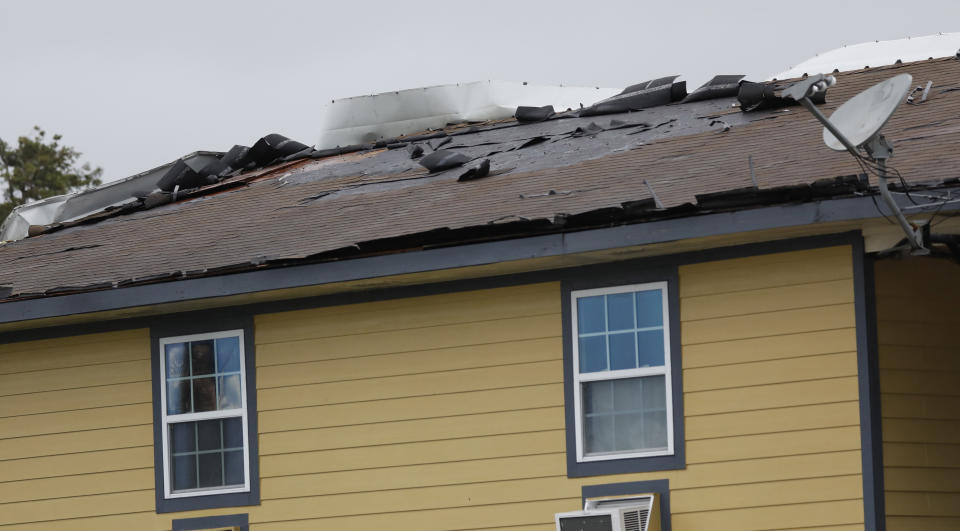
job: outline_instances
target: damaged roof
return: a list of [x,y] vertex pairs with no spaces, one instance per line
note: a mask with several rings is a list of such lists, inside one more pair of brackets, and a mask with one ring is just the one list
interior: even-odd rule
[[[802,107],[751,103],[749,113],[729,91],[691,98],[670,77],[627,88],[598,109],[555,113],[552,109],[520,109],[519,119],[456,126],[374,144],[317,151],[294,142],[264,156],[265,145],[276,147],[286,139],[268,136],[256,144],[257,162],[247,152],[229,152],[207,173],[166,174],[162,189],[140,200],[67,223],[31,228],[32,237],[0,246],[0,298],[2,302],[322,261],[660,219],[693,216],[715,211],[870,193],[866,176],[848,154],[831,151],[822,144],[819,124]],[[912,73],[915,83],[934,82],[927,101],[901,106],[883,130],[898,151],[891,163],[909,185],[956,186],[960,170],[960,60],[948,58],[840,73],[821,107],[827,114],[865,88],[899,73]],[[718,76],[715,85],[735,85],[739,76]],[[762,96],[776,87],[755,86]]]

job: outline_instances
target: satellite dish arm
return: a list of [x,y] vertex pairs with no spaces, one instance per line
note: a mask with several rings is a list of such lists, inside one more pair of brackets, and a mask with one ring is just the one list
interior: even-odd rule
[[798,101],[827,129],[835,136],[854,157],[860,158],[861,156],[857,148],[831,123],[827,117],[820,112],[807,96]]
[[817,74],[794,84],[783,91],[783,96],[795,100],[803,106],[835,136],[854,157],[860,157],[857,147],[850,142],[816,107],[810,99],[813,94],[825,91],[831,86],[836,85],[836,78],[832,76],[826,76],[822,74]]

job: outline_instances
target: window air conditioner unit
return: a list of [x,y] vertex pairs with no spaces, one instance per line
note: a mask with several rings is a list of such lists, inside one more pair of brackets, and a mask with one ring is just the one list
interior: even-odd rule
[[556,513],[555,518],[557,531],[661,531],[660,522],[659,505],[656,494],[639,496],[592,498],[587,500],[583,511],[563,513]]

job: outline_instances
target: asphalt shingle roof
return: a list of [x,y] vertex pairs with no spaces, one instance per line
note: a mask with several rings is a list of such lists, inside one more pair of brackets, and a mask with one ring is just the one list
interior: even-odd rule
[[[831,151],[821,142],[820,125],[801,107],[745,113],[734,107],[735,97],[694,103],[668,105],[626,114],[561,119],[531,124],[497,123],[472,131],[461,126],[442,149],[459,150],[475,160],[464,167],[429,175],[404,149],[378,149],[282,164],[233,178],[244,185],[175,203],[71,227],[0,246],[0,284],[12,285],[12,298],[65,292],[58,288],[101,289],[120,285],[284,264],[298,260],[344,258],[352,254],[406,249],[437,242],[452,244],[473,239],[518,235],[538,230],[566,230],[564,219],[630,204],[643,204],[644,216],[657,215],[650,209],[653,191],[667,211],[698,202],[698,196],[753,186],[747,158],[751,159],[760,189],[808,184],[816,180],[860,173],[850,155]],[[950,58],[841,73],[822,108],[828,116],[839,104],[870,86],[899,73],[912,73],[915,85],[933,81],[930,99],[921,105],[902,105],[883,130],[896,149],[892,163],[909,183],[944,183],[960,176],[960,61]],[[484,158],[491,160],[491,176],[459,183],[458,176]],[[591,122],[606,130],[599,132],[584,130]],[[623,222],[623,218],[600,218],[597,223]]]

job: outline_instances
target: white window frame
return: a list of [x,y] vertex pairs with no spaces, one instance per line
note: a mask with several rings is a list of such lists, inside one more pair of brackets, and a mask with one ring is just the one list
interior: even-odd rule
[[[672,375],[671,362],[668,281],[655,282],[571,291],[571,336],[572,351],[576,442],[577,462],[607,461],[623,459],[674,455],[674,433]],[[664,349],[664,365],[660,367],[649,367],[608,371],[602,371],[580,374],[579,361],[578,298],[586,297],[653,290],[661,290]],[[595,455],[585,455],[583,439],[582,383],[589,382],[633,378],[654,375],[661,375],[665,376],[667,448],[663,450],[625,452],[613,452]]]
[[[160,373],[161,419],[164,497],[168,499],[184,498],[242,492],[250,492],[250,442],[248,434],[248,421],[246,376],[246,356],[244,348],[244,330],[239,329],[218,332],[159,338],[160,354]],[[239,337],[241,397],[241,408],[174,415],[167,415],[166,380],[166,344],[221,339],[230,337]],[[238,417],[242,419],[243,443],[244,485],[232,487],[216,487],[200,488],[173,492],[170,473],[169,428],[170,423],[203,421]]]

